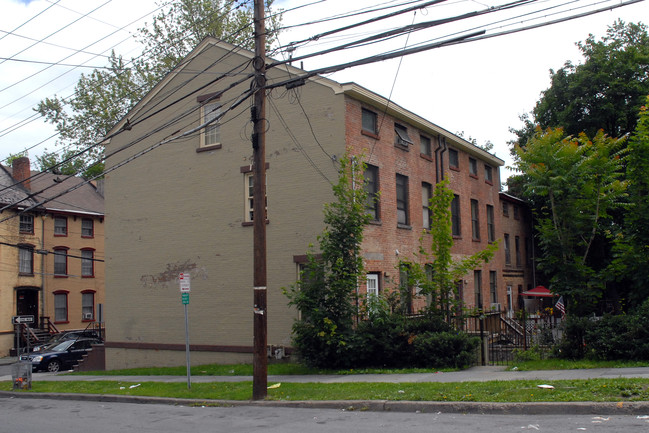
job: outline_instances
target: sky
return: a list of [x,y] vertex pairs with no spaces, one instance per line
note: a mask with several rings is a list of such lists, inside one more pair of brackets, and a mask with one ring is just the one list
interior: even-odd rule
[[[566,22],[504,36],[440,48],[360,67],[352,68],[327,76],[341,83],[353,81],[451,132],[475,139],[480,145],[488,141],[494,143],[493,153],[511,166],[508,143],[513,137],[508,128],[522,126],[518,116],[531,110],[543,91],[550,86],[550,70],[558,70],[567,61],[579,64],[583,59],[575,43],[593,34],[598,40],[615,20],[649,23],[649,1],[643,2]],[[106,66],[106,57],[112,49],[126,58],[136,57],[142,50],[133,37],[137,29],[151,22],[151,15],[159,8],[154,0],[0,0],[0,131],[0,160],[28,148],[31,160],[43,152],[57,149],[53,127],[34,114],[33,108],[43,99],[56,95],[69,97],[81,73],[90,74],[93,67]],[[432,41],[439,41],[472,29],[485,29],[488,35],[622,2],[613,0],[540,0],[501,13],[493,8],[507,2],[503,0],[447,0],[442,3],[298,46],[293,53],[295,57],[363,38],[373,33],[421,22],[492,8],[491,13],[438,26],[379,43],[302,60],[306,70],[343,63],[392,50],[399,50]],[[284,45],[308,38],[319,33],[369,19],[366,15],[309,25],[303,24],[373,6],[403,4],[408,1],[370,0],[275,0],[275,6],[285,10],[283,24],[293,26],[279,34],[279,44]],[[504,179],[512,172],[504,167],[500,175]],[[276,53],[276,58],[282,59],[285,53]],[[37,62],[60,63],[55,66]]]

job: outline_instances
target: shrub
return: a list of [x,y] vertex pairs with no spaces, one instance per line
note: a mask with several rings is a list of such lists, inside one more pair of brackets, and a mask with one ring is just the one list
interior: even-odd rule
[[426,332],[415,337],[413,341],[413,366],[420,367],[433,367],[442,368],[446,367],[457,368],[463,368],[475,362],[479,340],[477,337],[469,337],[466,333],[443,332]]

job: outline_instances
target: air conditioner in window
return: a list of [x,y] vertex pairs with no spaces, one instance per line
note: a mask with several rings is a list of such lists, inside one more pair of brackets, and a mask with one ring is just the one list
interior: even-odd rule
[[92,320],[93,318],[93,314],[91,313],[83,313],[83,319],[86,320]]
[[491,303],[491,310],[496,311],[501,311],[501,304],[499,303]]

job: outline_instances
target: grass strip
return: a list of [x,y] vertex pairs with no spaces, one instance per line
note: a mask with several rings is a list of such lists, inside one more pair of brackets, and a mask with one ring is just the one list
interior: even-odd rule
[[[547,382],[533,381],[506,381],[443,383],[290,383],[286,382],[268,390],[268,400],[378,400],[401,401],[454,401],[497,402],[579,402],[583,401],[606,402],[635,401],[649,400],[649,379],[615,378],[617,379],[560,380]],[[32,382],[32,390],[19,392],[48,393],[76,393],[187,398],[205,400],[250,400],[252,392],[252,382],[235,382],[192,383],[190,390],[185,383],[98,381]],[[12,391],[12,383],[0,381],[0,390]],[[554,389],[539,389],[540,384],[552,385]],[[269,386],[278,385],[270,382]]]

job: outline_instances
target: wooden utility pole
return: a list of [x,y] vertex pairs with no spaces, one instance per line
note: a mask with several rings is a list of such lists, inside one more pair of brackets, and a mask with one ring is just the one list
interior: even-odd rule
[[266,57],[265,48],[266,42],[264,0],[254,0],[255,55],[253,65],[255,73],[254,82],[255,94],[251,117],[254,124],[252,140],[253,152],[253,239],[254,258],[253,262],[254,270],[254,303],[253,326],[254,330],[253,365],[253,400],[264,399],[267,395],[267,284],[266,229],[266,182],[265,137],[266,122],[265,115],[265,96],[266,72],[265,63]]

